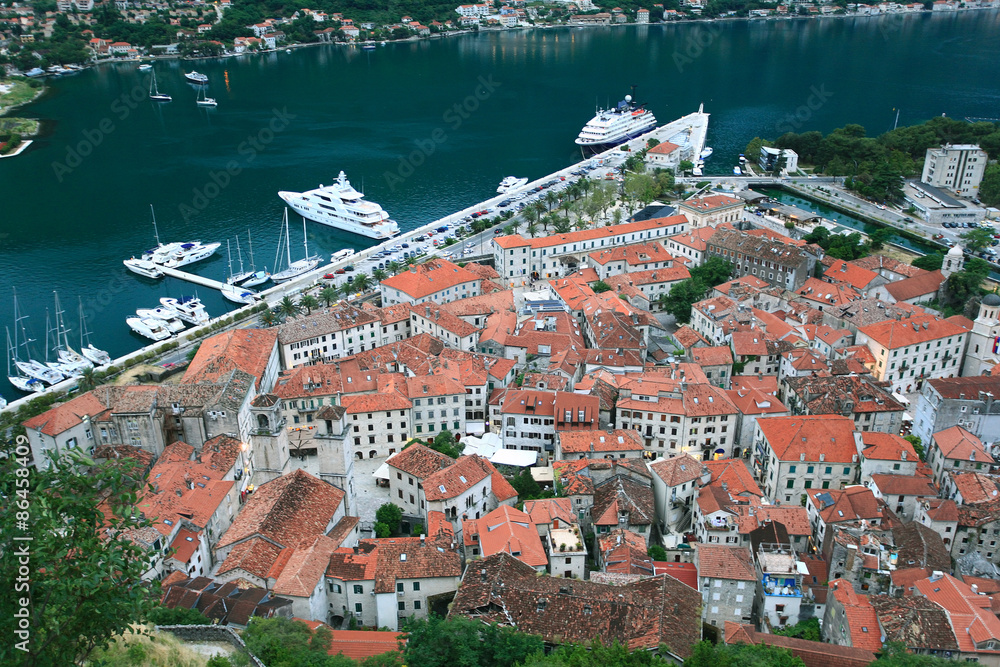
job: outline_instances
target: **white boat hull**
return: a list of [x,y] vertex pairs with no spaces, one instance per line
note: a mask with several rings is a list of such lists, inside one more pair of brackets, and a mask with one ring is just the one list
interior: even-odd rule
[[20,391],[27,393],[40,393],[46,391],[47,388],[43,382],[37,379],[20,376],[9,376],[8,381],[16,388]]
[[245,305],[251,305],[257,302],[258,294],[241,287],[235,286],[229,286],[220,290],[223,297],[227,300],[234,303]]
[[163,328],[162,324],[152,320],[135,317],[133,318],[127,318],[126,322],[131,329],[136,333],[144,337],[154,341],[159,341],[167,339],[170,335],[167,330]]
[[292,280],[313,270],[319,265],[320,261],[317,257],[311,259],[294,261],[289,268],[281,272],[271,275],[271,279],[274,283],[278,284]]
[[270,274],[265,271],[257,271],[249,278],[239,283],[244,287],[252,287],[260,285],[267,282],[271,278]]
[[60,371],[50,368],[43,364],[32,359],[27,362],[17,361],[13,362],[21,372],[30,377],[51,385],[56,384],[65,379],[64,375]]
[[179,299],[168,297],[164,297],[160,299],[161,305],[168,310],[173,312],[181,319],[191,324],[199,325],[205,323],[210,319],[199,299],[192,297],[183,297]]
[[136,274],[147,278],[154,279],[162,278],[164,274],[159,269],[153,262],[146,260],[132,258],[123,262],[128,270]]
[[111,360],[110,355],[105,351],[99,349],[90,344],[81,349],[81,354],[94,364],[96,366],[101,366],[110,364]]

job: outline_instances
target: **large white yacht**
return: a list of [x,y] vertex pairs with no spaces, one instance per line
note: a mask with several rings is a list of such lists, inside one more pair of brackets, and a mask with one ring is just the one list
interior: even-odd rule
[[614,108],[599,109],[596,114],[582,129],[575,143],[584,147],[599,148],[615,146],[656,128],[656,120],[653,113],[633,101],[633,95],[627,95]]
[[148,318],[131,317],[126,319],[126,322],[133,331],[142,336],[155,341],[160,341],[168,338],[172,335],[166,329],[163,322]]
[[399,227],[378,204],[363,199],[364,195],[352,187],[342,170],[335,183],[302,193],[281,191],[278,194],[292,209],[308,220],[375,239],[387,239],[399,234]]
[[160,300],[161,305],[167,309],[174,312],[179,318],[191,324],[198,325],[208,322],[210,318],[204,306],[198,297],[190,296],[183,296],[179,299],[168,297],[162,297]]

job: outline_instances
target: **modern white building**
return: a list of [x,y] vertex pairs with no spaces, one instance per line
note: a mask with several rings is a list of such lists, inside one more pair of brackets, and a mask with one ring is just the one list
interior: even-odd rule
[[983,177],[988,158],[987,153],[978,146],[969,144],[946,145],[927,149],[921,178],[921,182],[937,187],[947,189],[959,195],[973,198],[978,195],[980,183]]

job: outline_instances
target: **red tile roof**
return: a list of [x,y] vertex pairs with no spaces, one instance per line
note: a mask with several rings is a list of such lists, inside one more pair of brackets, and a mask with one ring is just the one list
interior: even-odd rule
[[945,279],[940,270],[930,271],[913,277],[891,282],[885,285],[885,290],[897,301],[905,301],[917,297],[936,293]]
[[855,289],[862,290],[867,287],[878,277],[878,273],[863,267],[855,263],[844,262],[843,260],[836,259],[823,271],[823,280],[847,283]]
[[907,475],[871,474],[873,484],[883,496],[911,495],[925,497],[936,497],[939,491],[931,479],[922,475]]
[[644,449],[643,441],[638,432],[633,429],[620,429],[609,432],[601,431],[562,431],[558,432],[559,445],[563,455],[570,454],[576,455],[598,453],[640,451]]
[[850,582],[842,579],[835,579],[829,583],[830,594],[843,606],[845,615],[849,628],[849,634],[853,647],[874,652],[882,650],[882,644],[878,620],[875,610],[872,606],[867,597],[855,592]]
[[259,486],[250,497],[230,527],[218,542],[218,549],[258,535],[278,544],[293,547],[312,544],[316,536],[324,534],[345,495],[343,491],[317,478],[300,469]]
[[669,487],[678,486],[699,479],[709,471],[704,464],[687,453],[668,458],[659,460],[649,465],[650,470],[655,474]]
[[320,627],[326,627],[330,632],[332,639],[328,652],[329,655],[341,655],[359,662],[367,658],[391,652],[400,650],[400,643],[405,645],[406,639],[406,634],[401,632],[353,630],[335,630],[321,621],[314,621],[297,618],[292,620],[304,623],[314,631]]
[[811,416],[773,417],[757,421],[759,426],[778,460],[783,461],[803,461],[818,462],[823,454],[824,461],[834,463],[852,463],[857,453],[854,438],[854,420],[838,415],[817,415]]
[[700,197],[682,201],[678,205],[681,210],[686,209],[690,209],[702,213],[709,212],[718,209],[744,205],[743,200],[725,195],[720,194]]
[[463,520],[462,534],[467,553],[471,547],[479,544],[483,558],[501,552],[509,553],[523,562],[533,567],[544,567],[549,563],[537,529],[526,512],[504,505],[478,519]]
[[702,543],[697,545],[698,570],[702,577],[750,581],[755,581],[757,577],[756,570],[749,548],[745,547],[718,545]]
[[477,274],[467,270],[445,259],[438,258],[416,265],[411,265],[410,269],[380,281],[383,286],[401,291],[414,299],[420,299],[464,283],[476,282],[482,280]]
[[460,457],[453,465],[433,473],[423,480],[425,497],[429,501],[442,500],[458,496],[493,474],[493,469],[491,464],[477,455]]
[[664,642],[680,657],[690,656],[691,646],[701,638],[700,593],[668,576],[651,577],[619,586],[539,575],[535,570],[507,554],[498,554],[469,565],[450,611],[450,615],[462,615],[488,623],[496,622],[515,627],[522,632],[539,635],[547,642],[558,644],[579,644],[599,638],[607,645],[617,640],[631,650],[654,649]]
[[182,380],[184,384],[211,382],[218,382],[226,375],[235,369],[242,370],[259,382],[264,375],[276,345],[278,334],[277,329],[233,329],[204,340],[198,348],[196,355],[187,368]]
[[909,318],[900,320],[892,319],[859,328],[858,331],[887,349],[898,349],[917,344],[964,334],[966,333],[961,327],[931,315],[915,315]]
[[725,644],[740,643],[771,646],[786,649],[801,660],[806,667],[865,667],[875,660],[875,654],[870,650],[784,636],[757,632],[753,626],[726,621],[725,626]]
[[726,346],[714,346],[712,347],[697,347],[692,349],[690,354],[693,362],[703,367],[707,366],[730,365],[734,362],[730,347]]
[[861,434],[863,446],[862,455],[867,460],[880,460],[914,462],[919,460],[912,444],[897,434],[874,432],[869,431]]
[[577,523],[577,518],[572,508],[571,499],[566,497],[537,500],[529,500],[524,502],[524,510],[530,517],[532,522],[537,525],[544,525],[551,524],[558,520],[568,524]]
[[398,453],[390,457],[386,461],[389,466],[400,470],[419,479],[423,479],[454,464],[455,460],[448,456],[419,443],[415,443],[408,446]]
[[823,521],[827,524],[854,522],[862,520],[880,522],[884,517],[883,506],[870,489],[859,484],[841,489],[810,489],[806,491],[809,500],[816,509]]
[[396,579],[414,579],[456,577],[461,576],[461,559],[458,553],[450,549],[450,544],[417,537],[362,539],[356,548],[340,548],[331,554],[326,572],[327,577],[348,581],[375,581],[374,590],[378,594],[396,592]]
[[934,433],[932,437],[945,459],[951,459],[989,463],[994,463],[994,459],[986,452],[980,439],[960,426],[954,426],[947,429]]

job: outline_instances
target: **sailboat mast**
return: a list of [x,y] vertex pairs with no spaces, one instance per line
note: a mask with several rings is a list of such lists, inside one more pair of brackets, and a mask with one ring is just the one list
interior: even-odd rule
[[78,314],[80,326],[80,344],[81,348],[85,348],[85,342],[86,328],[82,303],[82,296],[78,296]]
[[284,213],[284,222],[286,242],[286,254],[287,258],[288,266],[291,267],[290,245],[290,240],[288,224],[288,210],[286,206]]
[[303,230],[304,242],[305,258],[307,259],[309,258],[308,247],[306,228],[306,221],[303,216]]
[[228,267],[228,274],[230,278],[233,275],[232,266],[231,249],[230,242],[227,238],[227,245]]
[[250,259],[251,270],[256,272],[255,266],[255,262],[253,254],[252,245],[252,240],[249,227],[248,230],[248,240]]
[[151,203],[150,206],[152,219],[152,223],[154,228],[154,235],[157,245],[157,246],[161,245],[158,233],[157,225],[155,219],[155,212]]
[[61,347],[68,349],[69,347],[67,334],[62,316],[63,312],[60,305],[57,291],[53,291],[54,297],[55,316],[56,326],[55,330],[56,334],[55,341],[57,350]]
[[239,260],[240,270],[240,275],[244,274],[244,267],[242,257],[241,247],[239,243],[238,236],[237,234],[237,244]]

